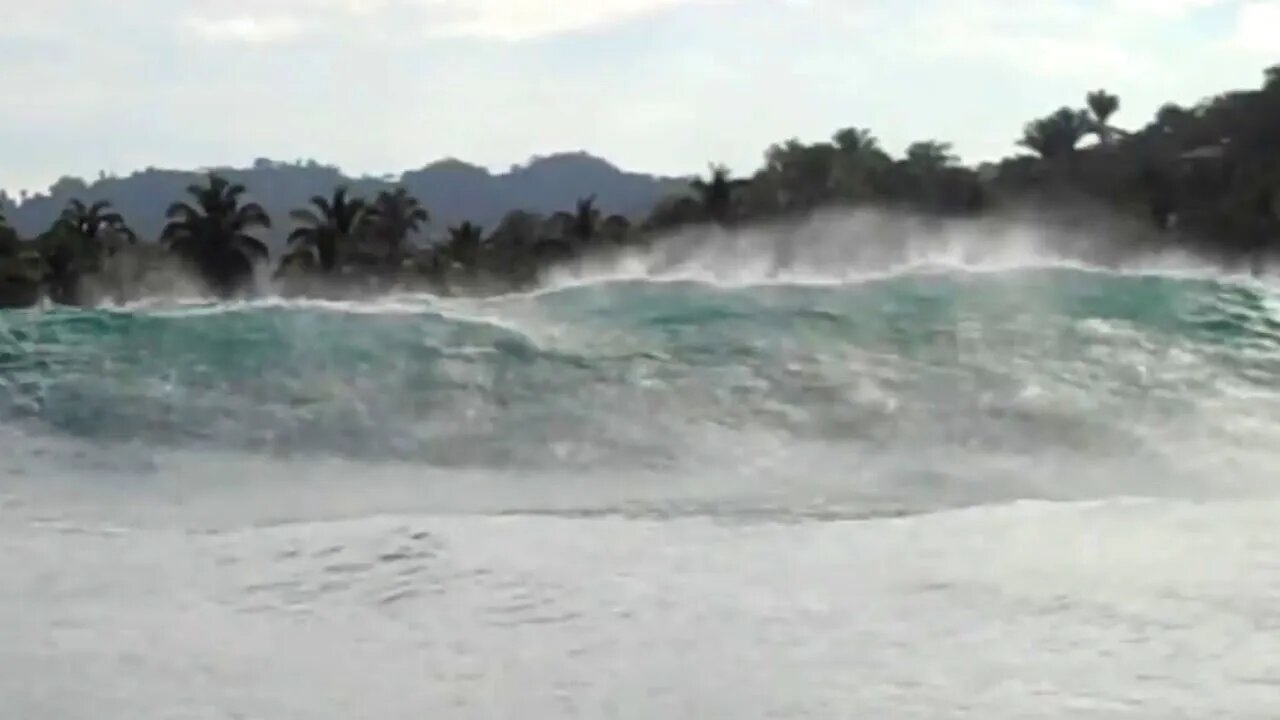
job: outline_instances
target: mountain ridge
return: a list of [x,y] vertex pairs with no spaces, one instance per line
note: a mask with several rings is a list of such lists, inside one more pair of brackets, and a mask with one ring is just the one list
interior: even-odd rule
[[635,217],[645,214],[660,200],[687,188],[688,179],[626,171],[603,158],[579,150],[534,157],[501,173],[457,158],[443,158],[396,175],[348,176],[337,167],[312,160],[285,162],[260,157],[247,167],[223,166],[188,170],[149,167],[124,176],[101,175],[93,182],[65,176],[43,192],[29,195],[17,202],[0,191],[0,208],[17,231],[32,236],[48,228],[71,199],[110,201],[144,240],[158,238],[168,205],[183,198],[186,187],[213,171],[248,187],[247,198],[262,204],[275,221],[267,239],[274,250],[281,249],[291,226],[287,213],[306,204],[313,195],[329,195],[336,186],[347,185],[355,196],[373,197],[381,190],[402,186],[419,199],[432,215],[427,237],[439,237],[449,226],[468,221],[492,229],[513,209],[545,214],[571,209],[579,198],[594,196],[602,211]]

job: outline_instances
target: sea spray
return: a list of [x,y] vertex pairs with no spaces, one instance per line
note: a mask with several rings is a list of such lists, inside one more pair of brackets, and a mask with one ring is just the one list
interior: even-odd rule
[[22,717],[418,718],[423,717],[1042,717],[1267,717],[1276,704],[1276,597],[1279,586],[1280,320],[1268,279],[1231,277],[1192,262],[1140,259],[1101,266],[1041,246],[984,254],[976,237],[952,229],[952,242],[880,262],[849,258],[836,235],[823,252],[777,257],[767,241],[672,237],[673,246],[563,267],[534,292],[481,299],[402,294],[362,300],[150,301],[91,310],[47,309],[0,313],[0,668],[0,697]]
[[[363,302],[268,299],[220,305],[143,305],[117,309],[28,311],[5,314],[0,416],[25,433],[103,445],[140,444],[154,451],[221,453],[573,478],[643,474],[684,478],[694,486],[715,473],[717,492],[751,499],[779,494],[835,512],[907,511],[1005,498],[1094,496],[1123,475],[1138,493],[1234,491],[1262,484],[1277,467],[1266,448],[1274,446],[1280,337],[1271,289],[1259,283],[1200,276],[1092,270],[1073,264],[989,268],[920,263],[857,280],[776,277],[736,282],[689,277],[566,282],[533,294],[482,299],[404,295]],[[610,502],[584,493],[593,508]]]

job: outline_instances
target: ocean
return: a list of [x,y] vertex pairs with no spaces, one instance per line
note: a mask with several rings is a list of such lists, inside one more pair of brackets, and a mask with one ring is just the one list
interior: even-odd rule
[[678,262],[662,271],[623,263],[559,277],[536,292],[485,298],[396,295],[364,300],[159,301],[87,310],[45,308],[0,313],[0,692],[6,717],[35,719],[784,718],[1274,718],[1280,702],[1280,292],[1269,280],[1187,268],[1098,267],[1041,256],[968,264],[947,256],[869,272],[818,261],[810,268]]

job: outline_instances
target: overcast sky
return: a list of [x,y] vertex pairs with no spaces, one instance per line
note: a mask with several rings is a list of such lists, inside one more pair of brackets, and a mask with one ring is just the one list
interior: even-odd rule
[[1139,126],[1166,99],[1189,103],[1226,88],[1259,86],[1263,67],[1280,62],[1280,0],[590,0],[0,0],[0,187],[39,189],[65,174],[123,173],[146,166],[179,167],[250,163],[255,157],[314,158],[356,173],[398,172],[450,155],[501,170],[537,154],[584,149],[635,170],[684,174],[721,160],[742,173],[757,167],[767,144],[791,137],[814,140],[847,125],[870,127],[893,152],[918,139],[950,140],[968,161],[1010,153],[1025,121],[1064,104],[1081,104],[1086,90],[1104,86],[1123,98],[1117,125]]

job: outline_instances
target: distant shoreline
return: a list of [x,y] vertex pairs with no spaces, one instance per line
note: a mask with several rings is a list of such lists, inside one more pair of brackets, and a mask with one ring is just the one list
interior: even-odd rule
[[[173,282],[195,282],[220,297],[243,295],[264,272],[297,295],[319,288],[379,288],[407,286],[445,294],[528,288],[549,268],[580,264],[600,255],[641,252],[668,237],[711,229],[727,235],[804,219],[821,212],[873,208],[932,222],[1009,217],[1056,223],[1074,215],[1082,233],[1101,233],[1114,252],[1177,250],[1202,254],[1214,261],[1262,270],[1280,238],[1280,66],[1266,71],[1261,89],[1227,92],[1189,108],[1167,105],[1143,128],[1128,131],[1109,124],[1121,101],[1103,90],[1087,94],[1083,108],[1064,107],[1027,124],[1018,145],[1028,152],[980,167],[963,166],[945,141],[921,141],[894,158],[866,128],[844,128],[822,143],[787,141],[768,148],[762,169],[738,179],[719,166],[692,182],[622,172],[605,161],[581,153],[551,156],[499,176],[454,160],[403,175],[400,183],[342,177],[336,169],[313,163],[290,165],[261,161],[249,170],[205,175],[155,170],[89,184],[69,178],[18,206],[0,196],[0,306],[24,306],[46,297],[61,304],[90,304],[102,296],[144,297]],[[47,230],[32,231],[37,212],[48,222]],[[499,211],[494,196],[517,209]]]

